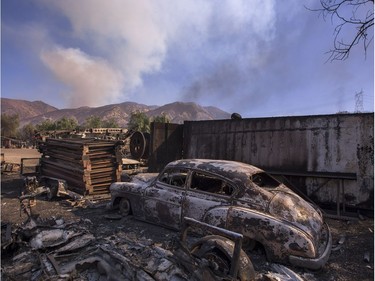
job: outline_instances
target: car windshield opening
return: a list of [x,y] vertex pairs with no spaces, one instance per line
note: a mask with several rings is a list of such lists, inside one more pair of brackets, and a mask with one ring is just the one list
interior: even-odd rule
[[171,169],[164,171],[164,173],[159,177],[159,181],[163,182],[170,185],[182,187],[184,186],[186,181],[187,175],[187,171],[183,169]]

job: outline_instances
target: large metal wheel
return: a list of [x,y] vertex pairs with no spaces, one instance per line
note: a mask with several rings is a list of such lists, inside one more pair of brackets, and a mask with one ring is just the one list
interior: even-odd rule
[[134,132],[130,139],[130,150],[131,154],[134,159],[141,159],[145,152],[146,148],[146,140],[144,134],[141,132],[138,131]]
[[119,203],[119,212],[122,216],[126,216],[130,215],[131,211],[131,206],[129,200],[125,198],[121,198],[121,199]]

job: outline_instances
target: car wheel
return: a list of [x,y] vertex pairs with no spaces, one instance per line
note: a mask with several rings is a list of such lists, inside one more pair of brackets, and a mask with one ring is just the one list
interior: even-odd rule
[[119,211],[122,216],[128,216],[130,214],[131,210],[131,208],[129,200],[125,198],[121,198],[120,202],[119,203]]

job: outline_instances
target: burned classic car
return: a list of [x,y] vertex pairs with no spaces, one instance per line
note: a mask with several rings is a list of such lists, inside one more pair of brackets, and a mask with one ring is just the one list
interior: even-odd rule
[[222,160],[194,159],[184,159],[169,163],[160,174],[141,174],[134,176],[130,182],[117,182],[110,185],[111,199],[110,207],[118,209],[123,216],[131,214],[138,219],[176,229],[181,229],[184,216],[212,225],[230,230],[241,234],[249,242],[244,244],[251,245],[255,242],[263,246],[268,260],[313,269],[320,269],[327,261],[331,251],[332,240],[330,231],[320,211],[304,200],[283,184],[262,170],[254,166],[238,162]]

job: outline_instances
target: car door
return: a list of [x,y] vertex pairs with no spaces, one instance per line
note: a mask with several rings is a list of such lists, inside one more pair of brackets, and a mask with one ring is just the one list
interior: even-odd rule
[[172,168],[164,171],[160,174],[154,183],[145,190],[144,197],[145,219],[153,223],[159,224],[176,229],[179,229],[181,225],[181,216],[182,212],[181,205],[186,188],[187,170],[183,169]]
[[[184,200],[182,213],[183,217],[188,217],[216,225],[220,225],[224,226],[228,210],[228,207],[233,203],[231,197],[235,190],[232,184],[219,176],[196,171],[192,171]],[[210,215],[206,214],[210,213]]]

